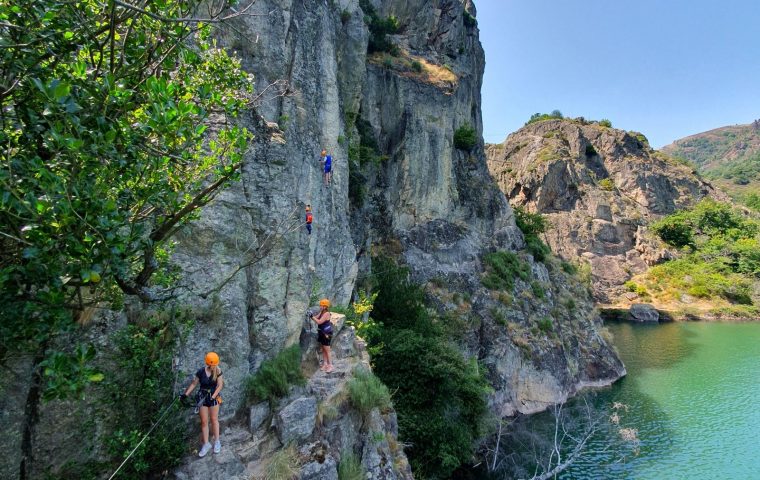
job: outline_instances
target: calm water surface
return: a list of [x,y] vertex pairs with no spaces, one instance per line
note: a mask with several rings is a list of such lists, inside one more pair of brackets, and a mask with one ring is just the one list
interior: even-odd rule
[[674,323],[658,325],[607,324],[615,336],[615,343],[627,368],[628,376],[598,396],[596,402],[609,404],[615,400],[629,405],[629,411],[623,415],[622,425],[637,429],[641,447],[638,456],[629,455],[621,463],[619,451],[604,450],[610,443],[609,438],[595,438],[582,459],[560,475],[559,479],[760,479],[760,323]]

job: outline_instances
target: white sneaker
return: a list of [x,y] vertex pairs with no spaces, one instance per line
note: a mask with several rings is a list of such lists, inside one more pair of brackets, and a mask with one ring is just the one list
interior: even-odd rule
[[221,445],[220,440],[217,439],[214,444],[214,447],[213,452],[216,454],[220,453],[221,449]]
[[198,454],[200,456],[198,457],[203,457],[208,454],[212,447],[211,443],[207,442],[202,447]]

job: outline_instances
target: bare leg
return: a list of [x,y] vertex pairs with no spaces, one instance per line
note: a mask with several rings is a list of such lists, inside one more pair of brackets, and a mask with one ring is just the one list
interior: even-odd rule
[[209,407],[202,406],[199,411],[199,414],[201,426],[201,432],[202,446],[209,442]]
[[220,436],[220,428],[218,419],[218,415],[220,406],[218,405],[209,408],[210,412],[210,417],[212,430],[215,441],[219,440]]
[[326,370],[329,363],[329,355],[327,350],[327,346],[321,345],[322,354],[323,358],[322,366],[320,368],[322,371]]
[[329,372],[328,373],[333,371],[333,366],[330,357],[330,347],[328,346],[323,346],[323,348],[325,359],[326,365],[325,372]]

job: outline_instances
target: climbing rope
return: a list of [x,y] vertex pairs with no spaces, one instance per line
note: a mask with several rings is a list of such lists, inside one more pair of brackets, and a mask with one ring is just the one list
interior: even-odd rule
[[159,418],[148,431],[143,437],[140,441],[133,449],[116,470],[107,480],[112,480],[116,476],[120,470],[127,462],[140,446],[148,437],[155,428],[155,427],[159,425],[163,419],[177,400],[176,396],[173,401],[167,406],[162,414]]

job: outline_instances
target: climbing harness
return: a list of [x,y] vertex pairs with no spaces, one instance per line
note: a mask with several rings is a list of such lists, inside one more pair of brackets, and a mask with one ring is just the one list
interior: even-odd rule
[[200,389],[197,395],[197,401],[194,408],[194,414],[198,414],[206,399],[208,396],[210,399],[210,391],[206,390]]
[[163,420],[166,415],[177,400],[176,396],[173,401],[166,407],[164,411],[159,418],[148,431],[119,466],[116,470],[107,480],[112,480],[118,473],[121,469],[127,462],[152,432]]

